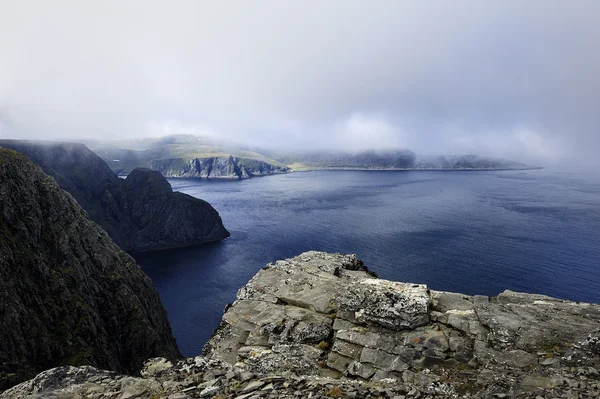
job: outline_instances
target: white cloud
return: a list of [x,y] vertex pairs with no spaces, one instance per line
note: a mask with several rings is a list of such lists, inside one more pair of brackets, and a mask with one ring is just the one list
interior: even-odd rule
[[180,134],[201,136],[215,139],[224,136],[212,129],[212,128],[200,125],[183,125],[173,120],[168,121],[161,121],[163,122],[153,121],[148,123],[146,131],[142,135],[142,137],[157,137],[169,135],[180,135]]
[[359,151],[367,148],[374,149],[391,149],[406,148],[406,143],[403,139],[403,135],[381,117],[369,117],[359,113],[355,113],[342,123],[338,123],[334,128],[335,134],[336,132],[334,141],[338,149],[348,151]]
[[531,128],[525,127],[516,127],[511,129],[500,131],[464,132],[453,132],[447,136],[448,140],[443,147],[447,148],[450,153],[457,154],[462,154],[466,153],[513,158],[518,161],[527,162],[535,162],[543,164],[563,160],[568,156],[568,149],[556,138],[549,137]]
[[[171,121],[155,131],[207,131],[242,141],[294,148],[347,145],[354,147],[408,146],[418,152],[448,153],[462,147],[479,151],[506,148],[506,156],[542,157],[556,153],[595,160],[600,143],[600,119],[597,112],[600,63],[600,2],[596,0],[503,0],[438,2],[433,8],[428,2],[381,0],[376,5],[359,0],[333,0],[321,2],[262,0],[255,2],[217,2],[144,0],[85,2],[73,0],[0,0],[0,120],[10,127],[10,134],[29,138],[138,137],[147,133],[149,124]],[[515,133],[522,126],[535,133]]]

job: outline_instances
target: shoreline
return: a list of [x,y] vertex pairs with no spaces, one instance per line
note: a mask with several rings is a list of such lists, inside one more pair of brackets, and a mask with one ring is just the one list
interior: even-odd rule
[[292,172],[326,171],[436,171],[441,172],[464,171],[516,171],[539,170],[545,169],[542,167],[535,167],[513,168],[382,168],[338,167],[308,167],[306,168],[292,169]]

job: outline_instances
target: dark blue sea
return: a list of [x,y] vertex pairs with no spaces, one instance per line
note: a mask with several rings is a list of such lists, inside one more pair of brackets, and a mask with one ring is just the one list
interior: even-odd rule
[[200,247],[152,253],[138,257],[138,261],[154,282],[165,306],[181,351],[188,356],[198,354],[220,320],[224,306],[235,299],[236,292],[266,263],[293,256],[308,250],[355,253],[382,278],[428,284],[431,289],[476,294],[495,295],[506,289],[538,293],[577,301],[600,302],[600,179],[598,175],[575,174],[537,170],[501,172],[424,172],[330,171],[303,172],[237,181],[219,182],[192,180],[170,180],[174,189],[207,200],[218,210],[231,237],[225,241]]

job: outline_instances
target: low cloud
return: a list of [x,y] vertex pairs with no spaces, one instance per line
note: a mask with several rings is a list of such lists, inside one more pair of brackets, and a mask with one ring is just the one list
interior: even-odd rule
[[376,117],[368,117],[362,114],[354,114],[345,121],[336,125],[333,130],[335,131],[332,144],[337,146],[340,150],[353,152],[363,150],[367,148],[376,150],[387,149],[396,149],[407,148],[408,144],[401,133],[382,118]]
[[140,137],[168,132],[191,132],[277,148],[338,148],[351,149],[405,146],[419,153],[488,153],[524,161],[542,162],[556,158],[599,163],[596,153],[600,145],[600,80],[597,75],[600,68],[600,1],[526,0],[427,2],[382,0],[376,4],[351,0],[319,2],[260,0],[256,2],[212,3],[183,0],[174,3],[152,0],[86,2],[58,0],[51,3],[39,0],[0,1],[0,136],[59,139]]

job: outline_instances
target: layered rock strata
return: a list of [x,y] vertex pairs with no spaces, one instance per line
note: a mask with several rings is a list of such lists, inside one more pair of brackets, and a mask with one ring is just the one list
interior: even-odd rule
[[289,168],[283,165],[278,165],[257,160],[231,156],[227,157],[215,157],[184,159],[180,158],[151,160],[150,167],[154,170],[158,170],[164,177],[181,178],[222,179],[245,179],[257,176],[261,176],[286,173],[290,172]]
[[496,297],[474,296],[429,290],[425,285],[393,282],[375,278],[355,256],[308,252],[294,258],[277,262],[258,272],[247,285],[240,290],[236,301],[224,314],[223,321],[206,348],[207,357],[241,365],[255,373],[270,374],[310,375],[337,378],[350,378],[373,382],[391,379],[407,384],[425,385],[437,382],[451,382],[460,392],[479,392],[487,389],[507,393],[529,392],[560,387],[564,383],[564,372],[576,371],[598,378],[596,371],[600,365],[600,306],[560,300],[544,296],[506,291]]
[[296,257],[268,265],[239,290],[237,299],[226,311],[221,324],[207,345],[203,356],[172,363],[164,359],[153,359],[147,362],[141,378],[133,378],[88,368],[62,368],[50,370],[4,394],[6,398],[49,395],[60,398],[68,394],[92,398],[112,397],[119,398],[151,397],[176,399],[197,398],[329,398],[508,397],[552,398],[598,397],[600,390],[600,305],[564,301],[544,296],[506,291],[496,297],[474,296],[429,290],[425,285],[400,283],[377,279],[354,255],[308,252]]

